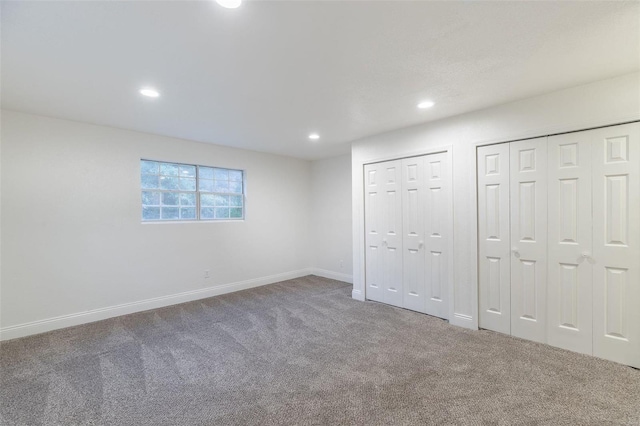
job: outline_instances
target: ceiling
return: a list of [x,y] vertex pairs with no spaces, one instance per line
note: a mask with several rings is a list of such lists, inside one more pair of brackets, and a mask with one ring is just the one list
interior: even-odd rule
[[[224,9],[212,1],[57,1],[51,2],[3,1],[1,6],[2,108],[224,145],[313,159],[349,152],[349,142],[362,137],[618,75],[640,69],[640,2],[515,2],[247,1],[238,9]],[[153,86],[162,93],[158,99],[143,98],[137,91],[143,86]],[[419,110],[415,105],[426,98],[436,102],[434,108]],[[319,141],[307,140],[311,131],[320,133]]]

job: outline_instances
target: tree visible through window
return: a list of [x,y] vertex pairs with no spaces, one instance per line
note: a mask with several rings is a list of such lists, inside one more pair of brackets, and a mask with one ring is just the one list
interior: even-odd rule
[[242,170],[237,170],[204,166],[141,160],[142,221],[215,220],[238,220],[244,218],[244,175]]

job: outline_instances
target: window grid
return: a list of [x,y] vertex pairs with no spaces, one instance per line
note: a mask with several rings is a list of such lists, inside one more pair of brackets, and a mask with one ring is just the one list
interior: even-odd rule
[[202,220],[240,219],[243,215],[243,175],[241,171],[230,169],[206,167],[199,167],[198,185],[199,191],[200,209],[199,213]]
[[243,220],[245,203],[244,194],[244,172],[240,170],[187,164],[162,162],[142,159],[141,166],[142,220],[146,222],[181,221],[202,221]]

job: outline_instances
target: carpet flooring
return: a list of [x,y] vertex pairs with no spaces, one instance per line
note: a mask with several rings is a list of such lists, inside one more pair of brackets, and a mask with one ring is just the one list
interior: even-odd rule
[[466,330],[432,317],[376,303],[351,300],[351,286],[341,282],[310,276],[267,286],[0,343],[0,425],[374,425],[597,425],[640,424],[640,370],[491,332]]

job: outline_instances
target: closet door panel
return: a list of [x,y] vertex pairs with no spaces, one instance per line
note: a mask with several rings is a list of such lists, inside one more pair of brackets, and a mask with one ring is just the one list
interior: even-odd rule
[[383,269],[381,215],[382,215],[381,200],[383,198],[381,181],[382,177],[382,169],[381,164],[371,164],[364,167],[365,197],[365,268],[366,298],[374,301],[383,302]]
[[452,275],[451,264],[451,248],[453,229],[451,201],[451,185],[447,153],[430,154],[424,157],[425,197],[425,207],[424,214],[425,218],[426,294],[426,312],[431,315],[448,319],[448,298]]
[[592,257],[592,215],[591,152],[593,136],[591,132],[579,132],[549,137],[547,146],[548,154],[548,271],[547,296],[547,334],[549,344],[566,349],[587,354],[592,354]]
[[426,312],[425,257],[424,237],[425,217],[425,196],[424,157],[402,159],[402,193],[403,215],[403,274],[404,280],[403,285],[404,295],[403,304],[405,308],[421,312]]
[[510,252],[509,200],[510,168],[509,144],[498,144],[477,148],[478,191],[479,269],[479,326],[483,328],[509,334],[511,330],[510,325],[511,318],[510,309]]
[[590,131],[593,135],[592,149],[593,211],[593,259],[594,263],[593,288],[594,327],[593,353],[597,356],[640,368],[640,123],[635,123]]
[[400,307],[403,307],[403,282],[402,213],[402,197],[401,186],[402,182],[401,167],[401,160],[382,163],[383,188],[381,200],[382,222],[381,226],[382,268],[383,302]]
[[546,137],[510,143],[510,157],[511,229],[511,335],[539,342],[546,342],[546,306],[547,246],[547,162]]

